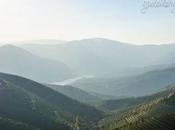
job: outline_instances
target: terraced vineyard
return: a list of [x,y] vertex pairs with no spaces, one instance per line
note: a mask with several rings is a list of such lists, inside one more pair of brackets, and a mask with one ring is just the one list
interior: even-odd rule
[[101,130],[173,130],[174,126],[175,118],[175,91],[174,87],[169,89],[165,91],[168,92],[167,95],[160,97],[157,98],[149,102],[141,104],[135,107],[128,110],[122,112],[118,112],[117,114],[110,117],[104,119],[98,122],[98,129]]

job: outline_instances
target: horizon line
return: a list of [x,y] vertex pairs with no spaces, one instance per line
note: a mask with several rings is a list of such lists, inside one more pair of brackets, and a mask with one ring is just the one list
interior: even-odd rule
[[[96,37],[92,37],[90,38],[82,38],[78,39],[66,40],[53,38],[49,38],[43,39],[45,38],[41,39],[43,38],[35,39],[18,40],[6,41],[7,42],[3,41],[0,41],[0,46],[4,45],[13,44],[17,45],[26,44],[41,44],[45,45],[50,44],[63,44],[76,41],[91,40],[99,39],[102,40],[107,40],[111,41],[118,42],[125,44],[128,44],[141,46],[149,45],[147,46],[152,45],[170,45],[175,44],[175,42],[153,42],[155,43],[151,42],[139,42],[140,43],[144,43],[142,44],[138,44],[138,42],[130,42],[126,41],[118,40],[110,38]],[[57,41],[61,43],[45,43],[47,44],[43,43],[26,43],[29,42],[33,42],[35,41],[37,42],[42,41],[54,41],[56,42]]]

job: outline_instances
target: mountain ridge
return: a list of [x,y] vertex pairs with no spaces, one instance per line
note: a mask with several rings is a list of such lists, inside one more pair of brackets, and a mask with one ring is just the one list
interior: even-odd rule
[[65,64],[59,61],[45,58],[38,56],[35,55],[21,48],[17,47],[13,45],[7,45],[0,47],[0,60],[4,62],[1,62],[0,65],[0,71],[2,72],[14,74],[19,75],[30,78],[31,79],[42,82],[47,82],[51,81],[62,80],[71,77],[73,77],[73,75],[77,75],[76,72],[69,67]]
[[84,128],[93,128],[94,124],[97,120],[105,115],[103,112],[98,110],[94,107],[81,103],[66,96],[54,90],[34,81],[19,76],[0,73],[0,96],[4,97],[0,99],[0,105],[2,106],[0,109],[0,116],[7,118],[13,119],[19,121],[25,122],[28,124],[32,124],[32,126],[41,128],[41,130],[54,129],[52,130],[64,128],[62,130],[72,130],[70,129],[74,123],[77,116],[79,116],[79,119],[82,124]]
[[[122,129],[129,130],[152,130],[156,129],[161,130],[168,130],[166,129],[172,130],[174,129],[175,113],[175,108],[174,110],[175,103],[174,105],[175,95],[175,87],[173,84],[171,87],[161,92],[163,95],[160,94],[156,96],[152,96],[155,97],[146,102],[141,102],[139,103],[135,106],[120,112],[116,113],[116,116],[113,112],[113,116],[107,118],[100,121],[98,125],[100,130],[124,130]],[[165,120],[167,119],[173,119],[171,120]]]
[[[141,71],[145,72],[151,69],[144,69],[144,67],[151,66],[157,66],[167,64],[171,64],[171,60],[169,61],[170,63],[165,62],[164,59],[161,58],[168,55],[175,50],[175,44],[163,45],[136,45],[122,42],[118,41],[110,40],[102,38],[96,38],[92,39],[88,39],[69,41],[64,44],[50,45],[45,46],[44,45],[21,45],[19,46],[35,54],[40,56],[45,57],[52,59],[56,59],[68,65],[72,68],[82,76],[84,75],[103,76],[109,77],[110,76],[123,76],[132,75],[138,73]],[[138,71],[137,68],[141,68]]]

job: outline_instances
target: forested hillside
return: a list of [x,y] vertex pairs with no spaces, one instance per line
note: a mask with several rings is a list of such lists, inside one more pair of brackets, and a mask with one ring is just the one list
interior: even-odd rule
[[171,87],[164,91],[158,96],[156,96],[151,100],[150,101],[138,104],[136,106],[132,107],[131,107],[126,110],[121,111],[114,115],[107,118],[101,120],[98,124],[98,128],[101,130],[151,130],[164,130],[168,129],[169,130],[173,130],[174,126],[175,116],[175,87]]
[[89,106],[78,102],[78,101],[71,99],[45,86],[31,80],[26,79],[21,77],[0,73],[0,116],[2,120],[0,120],[2,124],[6,123],[11,125],[15,127],[29,128],[31,127],[38,128],[41,130],[56,130],[54,129],[63,130],[71,130],[74,126],[78,115],[78,120],[81,124],[80,128],[87,129],[93,129],[95,124],[100,118],[104,117],[104,113],[98,110],[94,107]]

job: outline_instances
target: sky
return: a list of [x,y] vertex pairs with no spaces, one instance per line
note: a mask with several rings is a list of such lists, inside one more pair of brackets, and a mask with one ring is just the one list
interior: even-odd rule
[[[15,41],[34,40],[45,39],[72,40],[76,40],[88,38],[104,38],[136,44],[156,44],[175,43],[175,13],[173,13],[173,6],[175,9],[175,4],[170,7],[155,7],[145,3],[149,0],[0,0],[0,43]],[[175,2],[175,0],[168,0],[172,2]]]

